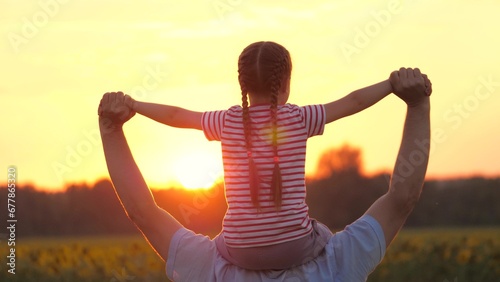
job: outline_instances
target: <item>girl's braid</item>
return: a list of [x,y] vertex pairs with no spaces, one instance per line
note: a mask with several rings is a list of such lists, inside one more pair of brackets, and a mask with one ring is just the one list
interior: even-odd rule
[[247,154],[249,165],[249,182],[251,198],[252,202],[258,209],[260,205],[259,200],[259,184],[257,170],[254,159],[252,155],[252,149],[251,126],[249,113],[248,102],[248,91],[246,87],[245,80],[245,74],[240,70],[239,76],[239,80],[241,89],[242,97],[243,119],[243,126],[246,146]]
[[278,210],[281,208],[282,200],[282,177],[280,168],[279,164],[278,143],[278,122],[277,111],[278,99],[280,91],[282,87],[283,79],[286,66],[287,62],[285,58],[284,60],[277,61],[270,79],[271,101],[272,136],[273,155],[274,165],[271,186],[271,194],[274,201],[275,205]]

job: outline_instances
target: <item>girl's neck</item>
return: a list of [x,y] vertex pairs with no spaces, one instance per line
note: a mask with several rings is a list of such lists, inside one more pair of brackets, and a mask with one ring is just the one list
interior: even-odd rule
[[262,106],[269,106],[270,108],[271,104],[272,103],[258,103],[260,104],[251,103],[249,106],[250,108]]
[[[270,97],[266,95],[248,95],[249,99],[249,102],[250,106],[266,105],[270,105],[272,104],[271,97]],[[278,101],[278,105],[282,105],[285,104],[287,99],[283,99],[282,97],[279,97]]]
[[250,106],[254,106],[261,105],[271,104],[271,100],[269,96],[253,95],[249,95],[249,98]]

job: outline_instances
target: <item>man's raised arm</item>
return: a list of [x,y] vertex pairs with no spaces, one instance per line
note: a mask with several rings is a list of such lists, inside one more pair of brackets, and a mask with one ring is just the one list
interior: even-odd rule
[[380,198],[365,212],[373,217],[381,224],[384,234],[387,248],[401,228],[420,197],[425,178],[429,158],[430,144],[430,105],[429,96],[431,92],[431,85],[426,76],[421,74],[418,69],[400,69],[400,71],[392,74],[391,79],[395,94],[407,103],[407,112],[404,127],[402,140],[392,175],[388,192]]
[[129,218],[133,221],[159,255],[165,260],[167,260],[170,241],[174,233],[182,226],[172,216],[162,209],[157,206],[151,193],[144,179],[135,162],[125,137],[122,127],[124,122],[130,119],[135,113],[128,110],[123,101],[123,93],[120,92],[116,93],[106,93],[102,99],[99,108],[99,124],[106,162],[111,179],[116,193]]

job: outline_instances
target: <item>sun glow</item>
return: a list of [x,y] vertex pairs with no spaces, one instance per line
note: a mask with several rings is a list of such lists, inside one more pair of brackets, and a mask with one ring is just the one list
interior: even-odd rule
[[[431,119],[433,148],[427,175],[438,178],[476,174],[492,176],[500,175],[499,149],[500,64],[497,16],[500,12],[500,1],[328,1],[324,0],[298,1],[248,1],[151,1],[153,6],[130,0],[116,14],[116,1],[87,1],[85,6],[72,1],[22,1],[0,0],[0,7],[7,7],[8,13],[1,13],[0,34],[4,40],[0,47],[1,76],[0,97],[2,108],[0,129],[12,138],[0,138],[0,167],[18,166],[19,183],[31,183],[42,190],[53,191],[64,189],[68,183],[92,182],[103,177],[109,177],[98,127],[96,109],[104,92],[122,90],[137,100],[182,107],[196,111],[222,110],[242,102],[237,75],[237,59],[243,48],[254,41],[271,40],[284,45],[291,53],[293,65],[290,102],[299,105],[324,104],[343,97],[352,91],[385,80],[392,71],[402,66],[420,68],[433,82]],[[209,187],[222,172],[219,142],[207,142],[201,132],[161,126],[137,114],[124,128],[135,159],[149,187]],[[396,95],[389,95],[369,109],[327,125],[323,135],[308,140],[306,169],[309,176],[314,174],[323,151],[346,143],[362,149],[365,173],[392,169],[401,137],[406,108]],[[106,44],[101,43],[112,36],[115,40]],[[209,3],[227,3],[223,8]],[[0,183],[6,183],[4,171]]]
[[177,180],[185,189],[193,190],[194,189],[207,189],[212,187],[214,183],[222,178],[223,174],[222,161],[220,157],[209,153],[211,152],[193,150],[179,157],[177,161],[174,170]]

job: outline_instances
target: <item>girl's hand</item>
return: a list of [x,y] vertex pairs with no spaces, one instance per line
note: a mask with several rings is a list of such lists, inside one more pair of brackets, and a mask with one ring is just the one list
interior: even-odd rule
[[432,84],[430,80],[429,80],[427,75],[426,74],[422,74],[423,77],[425,81],[426,93],[427,96],[430,96],[432,93]]
[[405,101],[408,106],[411,107],[415,106],[426,100],[430,95],[432,91],[432,85],[430,81],[426,75],[422,75],[418,68],[413,69],[411,68],[402,68],[398,71],[394,71],[391,75],[389,79],[393,89],[393,92],[404,101]]
[[100,102],[98,110],[98,114],[101,119],[105,119],[114,125],[122,125],[131,118],[135,115],[135,111],[131,110],[127,105],[125,101],[125,95],[121,92],[109,92],[104,94]]
[[126,94],[124,97],[124,101],[126,105],[131,109],[129,110],[135,111],[135,107],[136,101],[130,96]]

